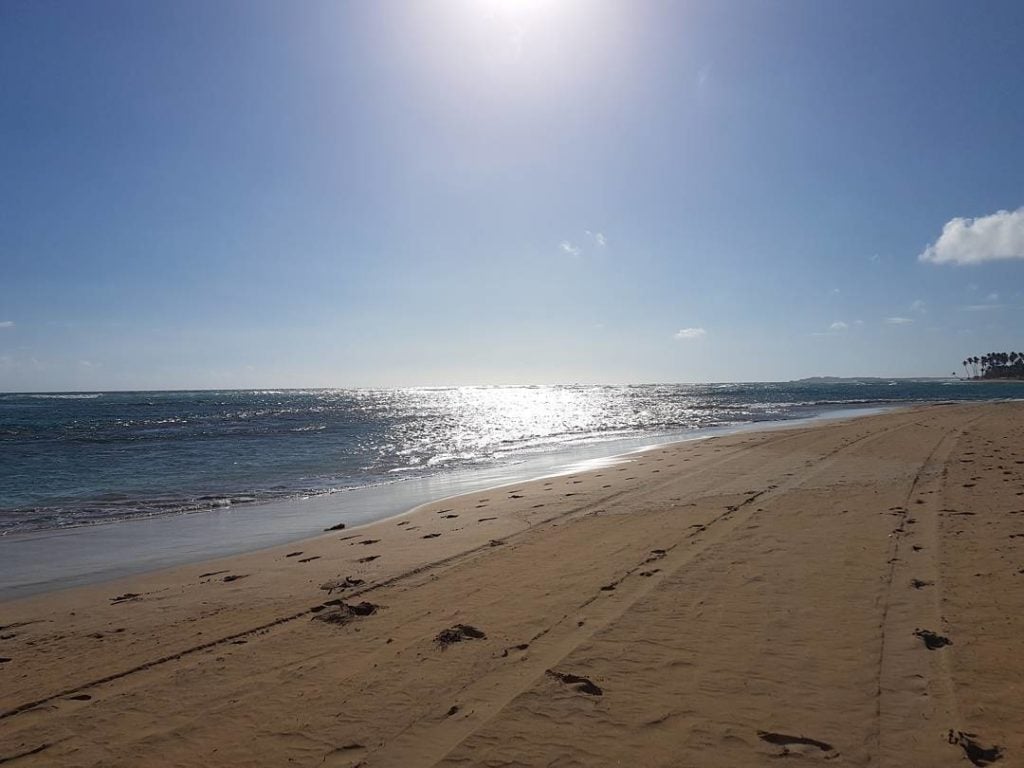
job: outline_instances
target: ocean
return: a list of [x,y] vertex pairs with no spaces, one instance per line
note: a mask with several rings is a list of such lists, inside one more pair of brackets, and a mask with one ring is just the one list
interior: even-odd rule
[[476,470],[505,469],[587,447],[591,456],[647,440],[692,436],[704,430],[810,417],[828,411],[930,401],[1024,397],[1024,383],[873,381],[862,382],[816,382],[686,385],[600,386],[509,386],[385,389],[110,392],[62,394],[0,394],[0,536],[158,516],[181,515],[325,495]]

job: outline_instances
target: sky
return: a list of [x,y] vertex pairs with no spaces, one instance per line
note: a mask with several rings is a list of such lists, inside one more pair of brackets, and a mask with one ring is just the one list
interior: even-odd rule
[[0,0],[0,391],[788,380],[813,375],[941,376],[960,370],[963,357],[1024,349],[1024,3],[904,2],[573,0],[274,1],[62,2]]

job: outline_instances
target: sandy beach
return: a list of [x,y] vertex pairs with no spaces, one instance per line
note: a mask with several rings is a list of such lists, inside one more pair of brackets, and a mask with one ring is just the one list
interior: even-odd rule
[[544,479],[433,503],[403,516],[282,547],[0,604],[0,763],[20,766],[776,766],[783,757],[805,764],[905,766],[1023,765],[1024,754],[1024,403],[930,406],[798,429],[747,433],[656,448],[584,474]]

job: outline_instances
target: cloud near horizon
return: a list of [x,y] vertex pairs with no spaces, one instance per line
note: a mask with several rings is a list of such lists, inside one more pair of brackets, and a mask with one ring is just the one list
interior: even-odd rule
[[705,329],[701,327],[693,327],[691,328],[684,328],[679,330],[674,334],[674,338],[678,340],[693,340],[703,338],[707,333]]
[[830,326],[830,331],[842,331],[848,329],[848,324],[842,321],[835,321]]
[[946,223],[939,238],[918,256],[919,261],[940,264],[952,263],[958,265],[977,264],[993,260],[1024,259],[1024,206],[1014,211],[1001,210],[991,215],[975,218],[956,217]]
[[884,323],[891,325],[899,325],[912,323],[915,321],[910,318],[896,316],[892,317],[885,318]]
[[582,248],[573,244],[570,241],[564,240],[560,244],[560,249],[565,253],[572,256],[579,256],[582,252]]
[[0,321],[0,329],[11,328],[15,326],[14,321],[8,320],[4,321]]

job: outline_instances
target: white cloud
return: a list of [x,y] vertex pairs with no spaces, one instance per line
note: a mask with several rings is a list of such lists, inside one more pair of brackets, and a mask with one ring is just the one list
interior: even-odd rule
[[[962,311],[977,312],[983,312],[1004,309],[1006,305],[1000,302],[1000,294],[997,292],[991,292],[983,298],[984,303],[976,303],[958,306],[958,309]],[[976,293],[981,289],[976,285],[973,284],[968,286],[969,290]]]
[[910,306],[910,311],[918,313],[923,314],[927,312],[926,304],[923,300],[919,299],[913,302]]
[[585,230],[586,236],[592,240],[599,247],[605,247],[607,244],[607,238],[602,232],[594,232],[590,230]]
[[0,329],[11,328],[15,326],[15,321],[8,320],[4,321],[0,321]]
[[1001,210],[992,215],[975,218],[955,218],[946,223],[939,238],[919,255],[919,260],[938,264],[951,263],[959,265],[976,264],[992,260],[1013,259],[1024,259],[1024,207],[1012,212]]
[[884,323],[891,325],[899,325],[912,323],[915,321],[910,318],[895,316],[897,317],[889,317],[884,319]]
[[849,324],[843,321],[835,321],[829,325],[828,329],[824,331],[818,331],[810,333],[811,336],[816,337],[832,337],[845,332],[850,328]]
[[706,329],[699,327],[694,327],[690,328],[684,328],[677,331],[673,336],[678,340],[692,340],[699,339],[707,335]]
[[979,304],[965,305],[959,308],[964,311],[975,312],[983,312],[1003,309],[1005,305],[989,303],[990,304]]
[[567,240],[563,240],[560,244],[560,248],[563,252],[572,256],[579,256],[582,252],[582,248],[573,244]]
[[696,86],[698,91],[703,91],[707,84],[711,71],[711,65],[705,65],[699,69],[696,78]]

